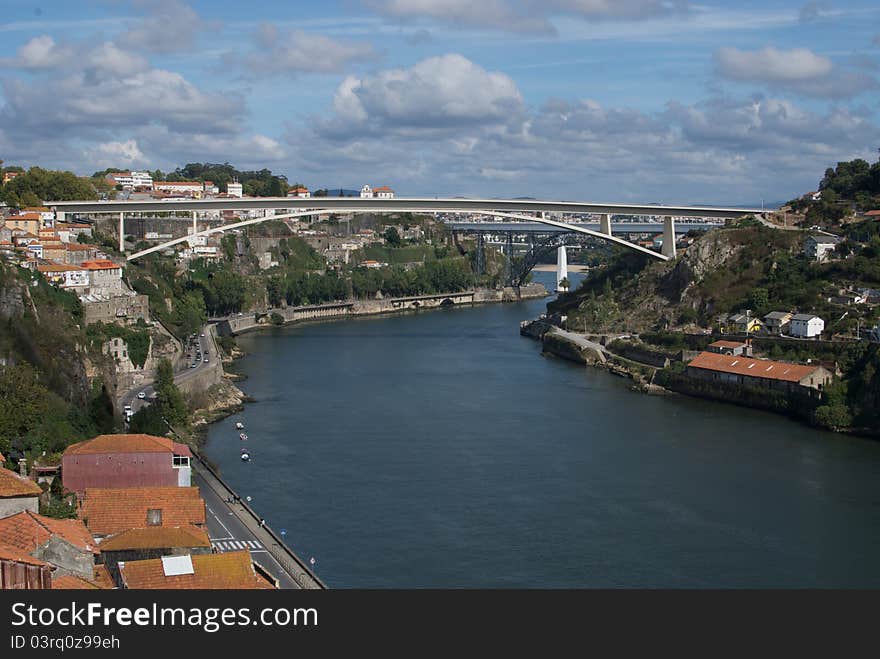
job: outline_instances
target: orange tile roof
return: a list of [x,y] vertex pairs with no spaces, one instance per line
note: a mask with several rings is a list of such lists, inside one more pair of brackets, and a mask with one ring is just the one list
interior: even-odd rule
[[0,542],[16,547],[26,552],[30,553],[54,536],[59,536],[78,548],[96,554],[100,551],[90,532],[79,519],[57,519],[46,517],[27,510],[13,515],[0,519]]
[[746,346],[747,344],[742,342],[736,341],[718,340],[708,345],[712,347],[717,347],[736,348]]
[[10,216],[6,219],[13,221],[20,220],[32,221],[33,220],[42,220],[40,213],[30,212],[26,212],[24,213],[19,213],[18,215]]
[[380,191],[384,192],[388,191],[389,192],[393,190],[387,186],[380,186],[382,187],[373,188],[374,193],[375,192],[379,192]]
[[96,535],[109,535],[132,529],[145,527],[147,523],[147,511],[153,509],[161,510],[161,525],[172,527],[188,525],[203,525],[206,521],[205,503],[200,497],[198,487],[143,487],[119,489],[87,488],[79,512],[80,518],[84,521],[91,532]]
[[94,566],[94,577],[93,581],[99,588],[106,589],[112,589],[116,588],[116,584],[107,567],[103,564]]
[[191,525],[175,527],[155,527],[135,528],[124,531],[104,540],[100,546],[102,551],[114,551],[136,549],[157,549],[179,547],[210,547],[211,543],[208,535],[204,530]]
[[30,497],[42,494],[42,489],[34,482],[10,470],[0,467],[0,498],[21,497]]
[[81,271],[84,269],[76,265],[58,264],[53,264],[51,265],[37,265],[36,267],[38,271],[43,273],[54,272],[77,271]]
[[81,264],[82,267],[89,270],[98,270],[117,269],[123,267],[111,261],[104,259],[84,261]]
[[758,378],[794,382],[798,382],[816,371],[820,366],[792,364],[767,360],[759,360],[746,357],[725,355],[707,352],[702,352],[690,362],[687,366],[703,369]]
[[79,577],[71,575],[65,575],[57,576],[53,575],[52,580],[52,589],[57,590],[95,590],[100,588],[96,585]]
[[132,589],[249,589],[264,588],[265,581],[256,575],[249,551],[239,551],[214,554],[192,555],[193,574],[165,576],[162,559],[154,559],[119,563],[120,572],[125,587]]
[[48,566],[49,564],[41,560],[35,558],[15,547],[4,544],[0,541],[0,560],[7,560],[19,562],[37,566]]
[[98,249],[97,246],[93,245],[77,243],[65,243],[67,251],[81,251],[94,250]]
[[185,445],[175,442],[169,438],[155,436],[144,434],[106,434],[97,436],[92,439],[70,445],[65,451],[63,455],[73,455],[116,453],[134,453],[169,452],[177,455],[192,456],[191,450]]

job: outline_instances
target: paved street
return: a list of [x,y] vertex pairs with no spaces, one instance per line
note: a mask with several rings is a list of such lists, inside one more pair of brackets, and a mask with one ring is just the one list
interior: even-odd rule
[[228,503],[234,493],[227,488],[204,467],[195,457],[193,463],[193,485],[198,486],[207,507],[207,523],[209,536],[215,550],[221,552],[249,549],[254,561],[258,563],[277,580],[281,589],[320,588],[324,587],[305,567],[303,562],[288,548],[277,541],[267,529],[260,526],[259,521],[242,503]]

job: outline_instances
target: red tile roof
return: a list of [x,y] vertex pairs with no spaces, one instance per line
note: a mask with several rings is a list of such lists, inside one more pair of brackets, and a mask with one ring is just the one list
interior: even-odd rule
[[23,497],[32,497],[42,494],[42,489],[34,482],[10,470],[0,467],[0,498]]
[[175,442],[169,438],[155,436],[144,434],[104,434],[88,440],[71,445],[65,450],[64,455],[74,455],[117,453],[134,453],[167,452],[183,456],[192,456],[191,450],[186,445]]
[[53,575],[52,580],[52,589],[57,590],[96,590],[100,588],[96,585],[79,577],[71,575],[63,575],[59,576]]
[[103,259],[84,261],[81,264],[82,267],[89,270],[99,270],[118,269],[122,267],[112,261]]
[[42,516],[30,511],[24,511],[13,515],[0,519],[0,542],[16,547],[28,553],[32,553],[36,548],[42,545],[54,536],[59,536],[78,548],[96,554],[100,551],[90,532],[79,519],[56,519]]
[[193,574],[166,576],[161,559],[134,561],[119,564],[120,572],[125,587],[132,589],[246,589],[268,588],[272,587],[256,574],[249,551],[239,551],[214,554],[192,555]]
[[35,558],[15,547],[4,544],[0,541],[0,560],[9,560],[37,566],[48,566],[49,564],[41,560]]
[[725,355],[707,352],[702,352],[687,365],[691,367],[758,378],[795,382],[799,382],[804,378],[815,372],[820,366],[792,364],[767,360],[761,360],[738,356]]
[[152,509],[161,510],[161,526],[175,527],[189,525],[203,525],[206,521],[205,503],[200,497],[198,487],[143,487],[119,489],[87,488],[78,514],[94,535],[109,535],[147,526],[148,511]]
[[114,551],[136,549],[157,549],[183,547],[189,548],[200,547],[211,547],[210,539],[204,530],[191,525],[173,527],[155,527],[135,528],[124,531],[102,541],[100,547],[102,551]]
[[722,340],[718,340],[708,345],[712,347],[737,348],[746,346],[747,344],[742,342],[734,341]]

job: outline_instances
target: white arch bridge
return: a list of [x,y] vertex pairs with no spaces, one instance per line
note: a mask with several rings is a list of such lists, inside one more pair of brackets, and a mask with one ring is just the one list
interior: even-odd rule
[[[124,252],[124,213],[150,213],[189,212],[193,222],[193,232],[185,237],[172,240],[126,256],[129,261],[184,242],[195,236],[205,236],[271,220],[337,213],[383,213],[406,212],[478,213],[528,223],[540,223],[560,230],[588,235],[639,251],[658,259],[667,260],[675,257],[675,218],[733,219],[763,213],[761,209],[554,201],[522,199],[406,198],[389,199],[336,197],[293,198],[287,197],[252,197],[198,200],[92,201],[63,201],[43,202],[46,206],[55,211],[59,222],[69,213],[78,215],[119,214],[119,252]],[[662,246],[660,254],[612,234],[612,220],[613,215],[664,217]],[[198,231],[197,217],[210,211],[286,211],[280,214],[249,219]],[[545,218],[544,213],[598,214],[600,218],[598,231],[573,223]],[[537,213],[533,217],[522,213]]]

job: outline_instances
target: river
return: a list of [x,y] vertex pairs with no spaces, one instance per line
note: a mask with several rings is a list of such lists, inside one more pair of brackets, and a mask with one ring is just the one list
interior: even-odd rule
[[[880,587],[880,443],[821,432],[776,415],[683,397],[652,397],[628,391],[628,380],[540,355],[540,343],[518,336],[518,322],[542,312],[545,300],[275,328],[238,337],[247,355],[235,367],[249,378],[239,386],[257,401],[210,428],[206,452],[228,480],[304,558],[315,557],[315,571],[331,587]],[[240,463],[236,421],[245,423],[254,460]],[[536,279],[550,284],[552,273],[536,273]]]

